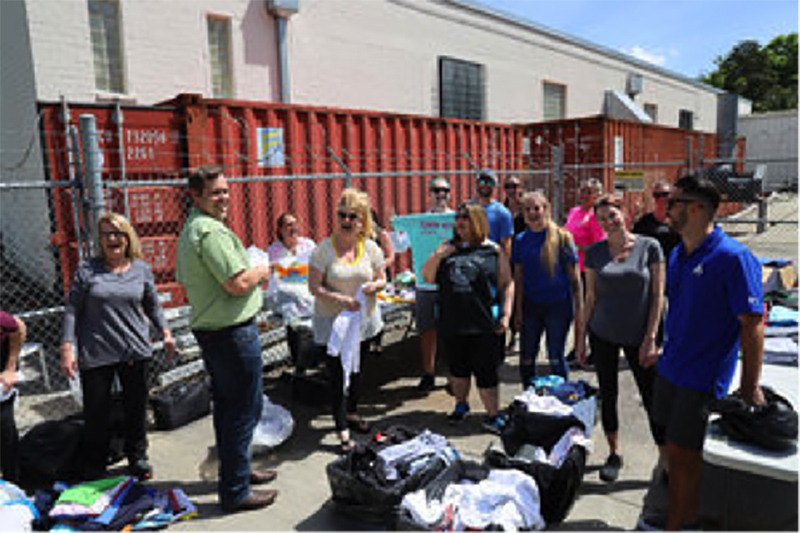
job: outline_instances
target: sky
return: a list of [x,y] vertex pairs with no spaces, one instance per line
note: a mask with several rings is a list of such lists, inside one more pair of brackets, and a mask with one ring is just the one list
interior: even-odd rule
[[745,40],[754,40],[765,46],[776,36],[798,31],[798,0],[477,0],[480,3],[605,47],[627,54],[691,78],[696,78],[715,69],[715,58],[726,55],[737,43]]

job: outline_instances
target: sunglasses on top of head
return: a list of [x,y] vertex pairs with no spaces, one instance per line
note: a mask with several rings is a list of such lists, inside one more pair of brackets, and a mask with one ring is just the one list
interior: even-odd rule
[[358,220],[359,219],[359,215],[358,214],[353,212],[348,212],[340,211],[336,213],[340,221],[349,221],[353,222]]

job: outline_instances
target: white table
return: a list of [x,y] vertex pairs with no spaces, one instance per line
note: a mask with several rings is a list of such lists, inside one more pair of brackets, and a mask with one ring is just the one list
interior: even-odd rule
[[[774,452],[732,440],[709,424],[703,450],[704,467],[701,490],[700,514],[703,521],[714,529],[737,530],[796,530],[798,521],[798,457],[796,448],[783,452]],[[763,365],[761,384],[768,385],[790,401],[796,410],[798,406],[798,368],[789,366]],[[740,381],[740,369],[738,369],[732,383],[732,389],[738,388]]]
[[[718,466],[742,471],[783,481],[798,482],[798,459],[797,448],[784,452],[771,451],[730,439],[715,426],[709,423],[703,450],[703,457],[706,462]],[[769,386],[788,400],[796,410],[798,406],[798,368],[790,366],[763,365],[761,383]],[[737,388],[740,381],[740,365],[733,379],[732,388]]]

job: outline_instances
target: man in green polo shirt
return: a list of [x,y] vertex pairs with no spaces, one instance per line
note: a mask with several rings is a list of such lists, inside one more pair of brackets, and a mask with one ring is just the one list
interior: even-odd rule
[[275,471],[252,471],[250,464],[250,447],[254,430],[261,415],[263,399],[261,349],[255,317],[262,304],[260,285],[269,278],[269,266],[251,267],[247,253],[239,238],[224,224],[230,204],[228,183],[220,169],[204,167],[192,172],[188,184],[193,207],[178,241],[176,273],[178,281],[184,286],[192,310],[191,327],[201,349],[205,367],[211,378],[213,402],[213,422],[218,453],[220,460],[218,490],[221,507],[228,512],[262,508],[272,504],[276,500],[277,490],[251,490],[251,484],[267,483],[276,477]]

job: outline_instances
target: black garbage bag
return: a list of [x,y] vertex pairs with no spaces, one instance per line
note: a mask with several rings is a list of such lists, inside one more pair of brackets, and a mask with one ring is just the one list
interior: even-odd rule
[[530,444],[544,448],[548,453],[551,449],[560,439],[564,433],[572,427],[577,427],[585,431],[585,424],[574,415],[560,416],[535,412],[529,412],[523,403],[514,400],[507,410],[508,416],[508,422],[501,435],[503,446],[508,455],[515,455],[520,447],[525,444]]
[[512,468],[520,470],[534,478],[539,490],[542,517],[549,526],[560,523],[566,518],[576,499],[578,490],[581,485],[586,465],[586,451],[582,446],[574,445],[569,450],[561,465],[557,467],[548,463],[533,461],[527,461],[508,456],[502,449],[488,448],[484,455],[484,463],[491,468]]
[[19,445],[19,457],[20,477],[23,485],[46,485],[56,481],[75,481],[81,477],[84,465],[84,459],[82,451],[84,432],[84,422],[81,416],[73,416],[62,419],[45,421],[34,426],[21,437]]
[[760,406],[748,405],[737,391],[725,397],[711,402],[709,406],[710,411],[721,415],[717,422],[721,430],[732,439],[758,446],[767,450],[782,451],[793,449],[797,445],[798,429],[798,415],[788,400],[768,386],[761,386],[767,404]]
[[329,464],[326,469],[334,504],[337,511],[361,521],[389,525],[394,518],[398,506],[404,495],[425,485],[444,469],[448,463],[444,458],[438,457],[431,458],[420,468],[411,472],[401,474],[398,480],[388,481],[381,474],[378,462],[378,453],[387,447],[405,442],[416,437],[420,432],[401,426],[393,426],[389,428],[375,433],[366,445],[359,443],[353,451]]

